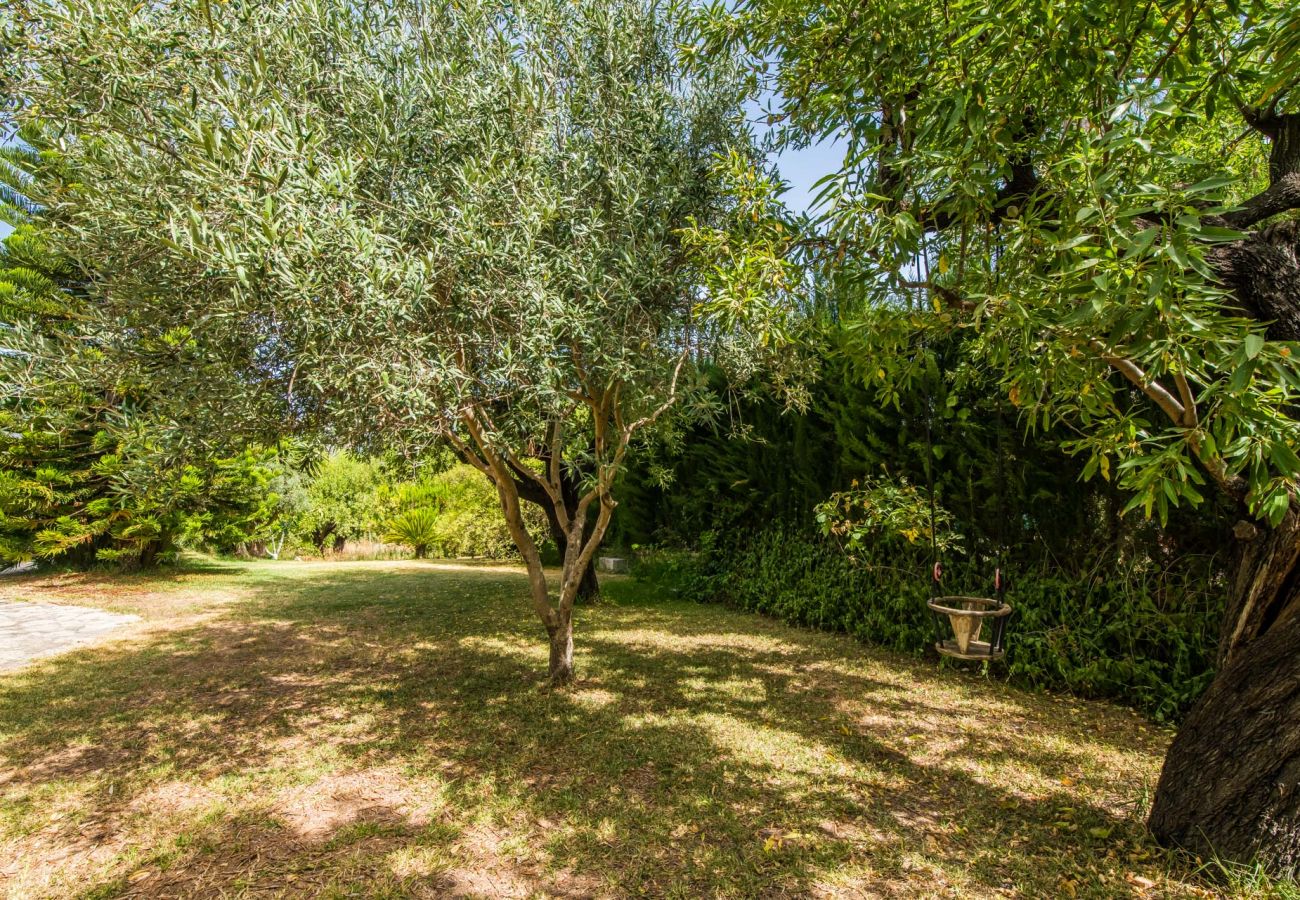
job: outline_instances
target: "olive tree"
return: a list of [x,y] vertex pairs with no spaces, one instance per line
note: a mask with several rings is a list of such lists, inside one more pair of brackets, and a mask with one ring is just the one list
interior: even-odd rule
[[[744,45],[777,94],[772,118],[792,144],[838,136],[845,148],[844,165],[822,183],[821,229],[752,250],[756,257],[793,254],[867,297],[866,329],[878,344],[882,396],[924,364],[928,333],[964,328],[1029,427],[1062,422],[1077,435],[1066,447],[1081,454],[1084,475],[1113,479],[1132,496],[1130,507],[1162,518],[1172,505],[1214,501],[1236,507],[1238,524],[1225,539],[1237,561],[1226,599],[1217,676],[1172,743],[1149,822],[1163,840],[1240,859],[1261,856],[1281,870],[1300,866],[1300,456],[1300,264],[1300,14],[1284,0],[1231,0],[1221,3],[1108,0],[1011,0],[986,4],[912,0],[749,0],[709,10],[706,23],[720,46]],[[751,260],[736,273],[762,269]]]
[[[128,3],[123,0],[28,1],[9,21],[7,39],[17,50],[6,73],[17,116],[51,129],[83,178],[76,190],[40,201],[60,209],[59,249],[89,272],[94,326],[107,347],[173,379],[176,423],[211,434],[234,428],[323,432],[334,442],[379,445],[449,442],[493,484],[529,576],[531,605],[550,636],[550,681],[561,684],[573,675],[573,601],[615,509],[614,480],[637,436],[690,392],[702,332],[693,317],[699,279],[681,229],[726,215],[728,201],[714,163],[719,154],[753,157],[733,66],[688,70],[682,60],[685,35],[674,11],[657,0],[559,0],[357,3],[335,0]],[[523,484],[568,537],[558,587],[549,587],[537,544],[520,511]]]

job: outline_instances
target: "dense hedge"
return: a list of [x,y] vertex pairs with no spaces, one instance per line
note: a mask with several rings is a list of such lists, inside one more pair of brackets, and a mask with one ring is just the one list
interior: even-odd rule
[[[994,672],[1023,685],[1121,700],[1166,721],[1179,718],[1211,678],[1222,592],[1214,559],[1194,556],[1163,572],[1144,564],[1099,565],[1092,575],[1066,577],[1046,566],[1017,573],[1007,598],[1015,609],[1008,628],[1009,644],[1006,660],[994,665]],[[928,592],[924,552],[906,553],[893,548],[879,560],[850,559],[838,547],[808,532],[778,525],[723,542],[707,534],[699,552],[660,555],[656,564],[639,566],[640,573],[666,584],[693,600],[727,603],[804,626],[847,633],[867,643],[915,654],[932,653],[934,631],[925,603]],[[949,568],[960,590],[980,590],[986,573],[963,572],[959,563]]]
[[[1064,436],[1043,425],[1031,432],[999,390],[972,371],[934,368],[894,405],[880,405],[850,334],[832,331],[809,409],[798,414],[752,396],[737,404],[735,415],[749,437],[741,440],[724,428],[696,427],[671,452],[637,462],[623,480],[614,541],[682,551],[657,573],[697,600],[720,600],[813,627],[844,631],[870,643],[919,654],[931,646],[934,634],[924,606],[930,560],[926,546],[874,547],[875,559],[851,559],[843,548],[822,537],[813,519],[813,506],[860,479],[897,478],[922,488],[932,481],[967,554],[949,561],[949,578],[986,591],[996,555],[1015,579],[1008,659],[996,669],[1017,682],[1120,700],[1169,719],[1184,711],[1209,681],[1225,583],[1225,539],[1232,521],[1224,509],[1176,510],[1164,529],[1136,514],[1121,515],[1126,498],[1101,479],[1081,481],[1082,462],[1060,451]],[[665,486],[657,476],[665,468],[676,475]]]

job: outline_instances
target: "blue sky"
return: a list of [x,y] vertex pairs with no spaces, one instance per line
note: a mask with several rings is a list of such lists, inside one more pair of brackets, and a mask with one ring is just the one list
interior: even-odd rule
[[782,198],[788,207],[797,213],[810,211],[814,193],[812,186],[826,175],[838,170],[843,160],[844,148],[840,141],[828,140],[801,150],[786,150],[774,157],[781,176],[790,186]]

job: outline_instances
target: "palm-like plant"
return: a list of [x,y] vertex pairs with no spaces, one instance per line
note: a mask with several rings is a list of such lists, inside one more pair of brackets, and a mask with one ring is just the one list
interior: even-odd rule
[[389,542],[411,546],[417,559],[426,558],[429,548],[437,539],[437,529],[438,513],[436,509],[431,507],[417,507],[401,513],[390,522],[385,538]]

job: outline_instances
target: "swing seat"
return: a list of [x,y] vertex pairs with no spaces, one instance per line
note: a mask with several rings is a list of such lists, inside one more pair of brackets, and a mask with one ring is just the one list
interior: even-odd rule
[[[935,619],[936,639],[935,649],[941,654],[963,660],[989,661],[1002,658],[1005,653],[1004,642],[1006,618],[1012,611],[1011,606],[998,599],[962,596],[938,596],[930,599],[927,604]],[[990,640],[981,640],[981,633],[986,619],[990,620],[991,631]]]

